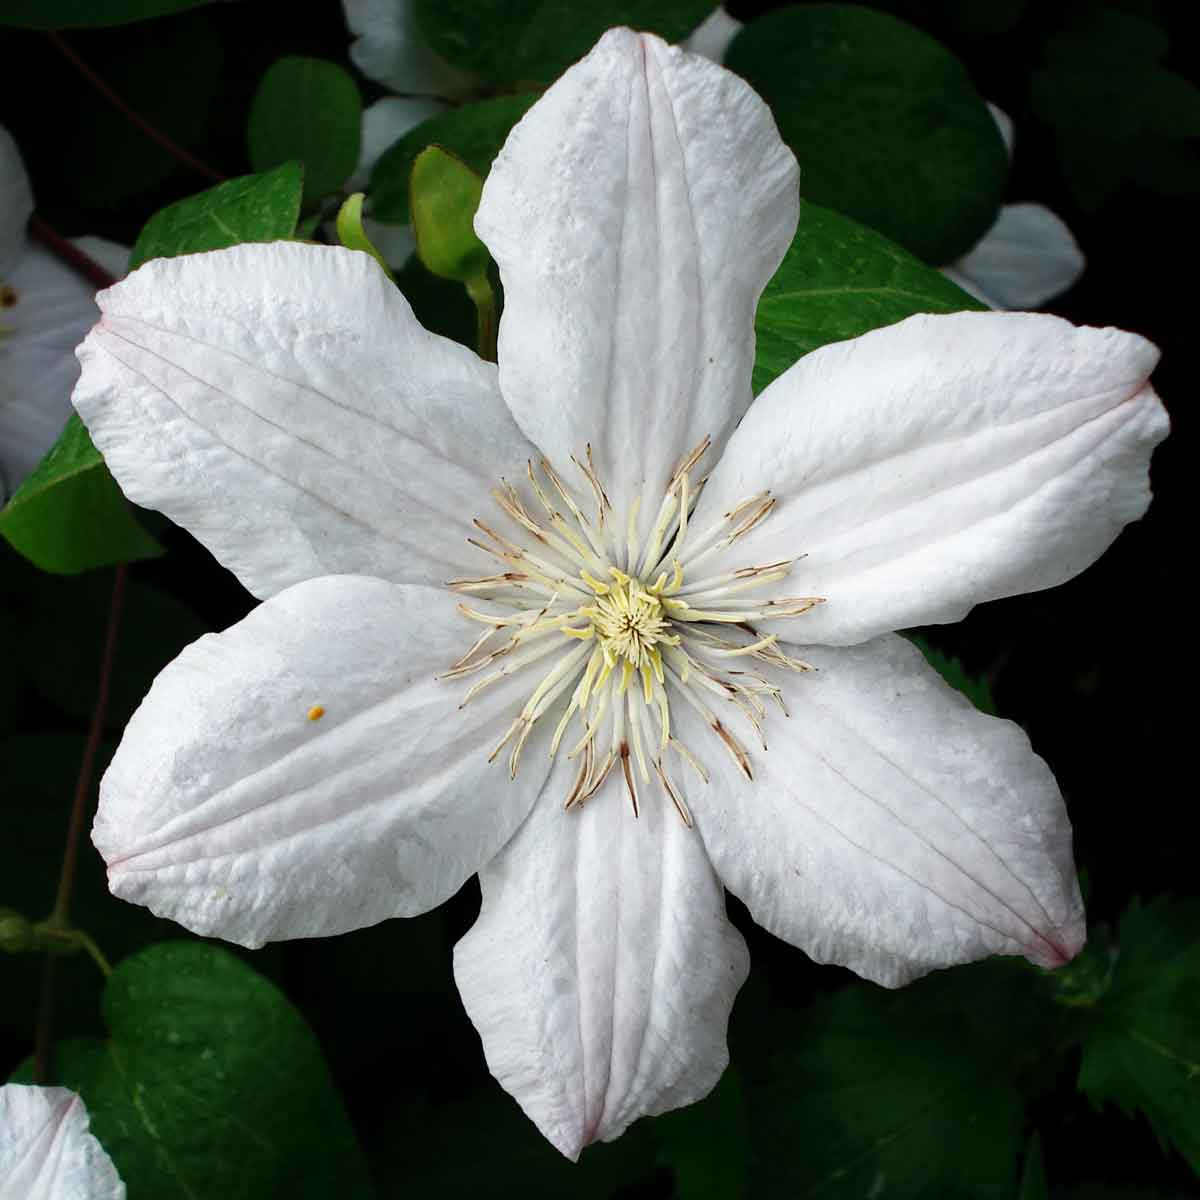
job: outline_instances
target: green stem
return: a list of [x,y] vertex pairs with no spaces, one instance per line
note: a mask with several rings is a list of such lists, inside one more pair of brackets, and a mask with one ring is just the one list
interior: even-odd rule
[[60,926],[44,922],[35,927],[43,948],[46,948],[46,941],[61,943],[71,947],[82,947],[88,954],[106,978],[112,974],[112,965],[95,942],[84,930],[74,927]]
[[498,324],[495,294],[485,273],[465,282],[466,289],[476,308],[477,314],[477,344],[479,356],[487,361],[497,362],[497,344]]
[[78,928],[72,931],[74,937],[84,948],[106,978],[110,977],[113,969],[109,961],[92,938],[86,933]]

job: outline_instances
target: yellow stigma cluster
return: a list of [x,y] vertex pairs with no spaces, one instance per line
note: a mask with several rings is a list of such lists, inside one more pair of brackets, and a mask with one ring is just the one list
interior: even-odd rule
[[[458,611],[486,629],[442,678],[477,677],[459,707],[503,679],[541,663],[540,679],[489,757],[508,749],[509,773],[515,777],[522,751],[542,717],[558,707],[559,715],[547,751],[580,763],[563,804],[570,810],[594,796],[612,771],[623,777],[635,815],[641,789],[656,779],[686,825],[692,822],[669,755],[673,754],[707,783],[709,770],[672,729],[670,698],[680,699],[705,723],[745,777],[753,778],[749,755],[727,721],[735,713],[761,741],[768,700],[783,708],[781,689],[761,669],[809,670],[808,664],[787,655],[775,635],[758,632],[756,622],[801,616],[821,599],[804,595],[752,600],[749,594],[786,578],[794,558],[738,567],[721,563],[725,552],[767,517],[776,502],[765,491],[746,497],[704,530],[688,527],[699,490],[690,476],[710,445],[705,437],[673,471],[648,529],[639,525],[640,495],[633,498],[625,523],[617,521],[588,449],[583,459],[571,459],[593,495],[596,514],[587,515],[580,500],[548,461],[526,464],[534,505],[507,479],[492,494],[525,545],[476,518],[474,525],[485,540],[469,541],[504,565],[499,573],[447,582],[452,589],[488,601],[488,610],[461,603]],[[572,723],[578,723],[577,735],[563,742]]]
[[622,686],[626,687],[633,672],[641,673],[644,689],[649,692],[651,675],[661,684],[664,678],[662,654],[664,646],[679,646],[681,638],[674,633],[664,610],[663,593],[667,583],[666,572],[650,587],[614,567],[610,567],[611,582],[605,582],[584,571],[581,576],[594,593],[595,602],[579,607],[575,612],[591,621],[584,629],[563,629],[565,633],[582,640],[595,639],[603,657],[605,676],[620,664],[623,675]]

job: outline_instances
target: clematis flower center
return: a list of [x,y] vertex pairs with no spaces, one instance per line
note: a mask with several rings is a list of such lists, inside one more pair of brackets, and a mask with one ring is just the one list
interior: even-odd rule
[[662,660],[663,647],[680,645],[680,636],[672,631],[671,622],[666,618],[660,595],[662,584],[647,586],[614,567],[610,567],[611,582],[606,583],[587,574],[582,576],[595,593],[595,602],[576,611],[590,619],[590,625],[582,630],[567,628],[563,633],[583,639],[594,637],[610,669],[621,658],[623,670],[652,670],[660,679],[663,673]]
[[538,681],[489,759],[508,749],[509,774],[515,778],[523,750],[537,723],[554,708],[561,709],[548,752],[580,763],[564,806],[573,809],[597,793],[615,767],[619,769],[636,816],[644,788],[656,780],[687,826],[693,821],[673,775],[679,760],[706,782],[710,775],[697,748],[685,746],[672,729],[671,704],[680,700],[697,712],[748,780],[754,778],[750,756],[719,710],[729,706],[752,728],[766,751],[763,727],[770,701],[786,715],[781,689],[762,669],[808,671],[810,665],[783,652],[776,634],[760,634],[755,621],[800,616],[822,600],[805,596],[762,599],[756,592],[787,577],[795,558],[716,572],[704,567],[767,517],[775,502],[766,492],[750,496],[724,514],[712,528],[696,531],[688,522],[704,481],[693,484],[692,474],[710,446],[706,436],[673,472],[648,534],[639,532],[640,496],[620,523],[588,450],[573,462],[591,495],[594,516],[548,461],[527,464],[526,476],[536,508],[506,479],[491,495],[518,531],[509,537],[477,518],[474,523],[485,539],[470,542],[506,567],[499,573],[448,582],[450,589],[489,602],[489,610],[460,602],[459,611],[486,629],[441,678],[481,677],[465,693],[460,709],[494,683],[520,672]]

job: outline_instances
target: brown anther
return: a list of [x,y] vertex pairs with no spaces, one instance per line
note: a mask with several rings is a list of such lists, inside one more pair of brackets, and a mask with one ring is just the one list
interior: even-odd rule
[[719,719],[714,719],[710,726],[721,739],[730,751],[737,765],[748,780],[753,781],[753,775],[749,758],[744,749],[736,739],[723,725]]
[[639,803],[630,761],[630,752],[628,742],[622,741],[619,751],[622,769],[626,785],[630,798],[635,820],[639,815]]

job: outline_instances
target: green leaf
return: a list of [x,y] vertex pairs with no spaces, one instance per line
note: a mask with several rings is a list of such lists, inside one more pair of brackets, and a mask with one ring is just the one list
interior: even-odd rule
[[1121,919],[1118,939],[1119,953],[1111,987],[1093,1009],[1085,1037],[1079,1084],[1094,1104],[1114,1103],[1127,1114],[1143,1111],[1160,1138],[1174,1146],[1196,1171],[1200,1172],[1200,984],[1200,900],[1161,898],[1146,906],[1134,901]]
[[54,1047],[54,1082],[79,1091],[88,1107],[92,1131],[107,1150],[128,1187],[130,1200],[252,1200],[285,1195],[291,1200],[356,1200],[373,1194],[365,1163],[312,1031],[278,989],[224,949],[195,941],[158,944],[120,963],[107,983],[103,1003],[109,1039],[70,1039]]
[[734,1068],[730,1065],[712,1092],[698,1103],[657,1116],[649,1126],[660,1147],[660,1158],[672,1168],[675,1178],[674,1196],[679,1200],[742,1200],[747,1195],[748,1133],[745,1106],[740,1081]]
[[980,711],[993,716],[998,715],[989,680],[982,676],[974,676],[968,673],[959,658],[947,655],[932,645],[924,637],[909,635],[909,639],[922,653],[931,667],[935,669],[949,685],[964,694]]
[[623,25],[658,34],[670,42],[680,41],[707,17],[714,7],[712,0],[592,0],[584,6],[576,0],[416,0],[416,16],[431,46],[446,59],[494,84],[548,84],[570,65],[584,56],[607,29]]
[[535,93],[500,97],[466,105],[432,117],[411,130],[380,157],[373,171],[368,192],[370,215],[377,220],[404,225],[410,222],[409,196],[412,167],[419,153],[429,145],[436,145],[453,154],[481,177],[486,177],[496,155],[513,127],[538,98]]
[[473,221],[482,193],[482,179],[459,159],[437,146],[429,146],[418,155],[412,168],[410,205],[418,257],[428,270],[440,277],[466,283],[486,278],[490,257],[487,249],[474,232]]
[[251,164],[257,172],[294,160],[304,164],[304,198],[310,202],[338,189],[355,169],[361,148],[362,102],[356,83],[349,73],[337,64],[316,58],[289,56],[277,60],[265,73],[252,100],[247,127],[247,144]]
[[205,5],[212,0],[6,0],[0,11],[0,24],[32,29],[90,28],[121,25],[185,11]]
[[1016,1191],[1018,1154],[1022,1143],[1023,1104],[1017,1082],[1023,1069],[1033,1070],[1046,1056],[1048,1039],[1033,998],[1037,977],[1022,965],[995,960],[930,976],[897,993],[858,983],[801,1011],[776,1012],[758,1056],[743,1068],[755,1169],[750,1195],[827,1198],[885,1196],[895,1200],[948,1196],[987,1200],[1011,1200]]
[[756,316],[757,349],[753,380],[756,393],[807,352],[828,343],[851,338],[922,312],[938,313],[981,309],[985,307],[941,275],[886,238],[844,216],[804,201],[797,233],[782,263],[761,297]]
[[291,237],[298,220],[303,185],[301,167],[295,163],[288,163],[267,172],[236,178],[167,206],[151,217],[141,231],[132,252],[131,270],[150,259],[224,248],[246,242],[262,242]]
[[852,216],[900,243],[927,262],[945,265],[967,252],[991,226],[1001,201],[1008,170],[1007,155],[997,127],[961,63],[942,45],[905,22],[863,6],[816,4],[784,8],[752,22],[735,38],[725,58],[728,67],[745,77],[771,106],[781,134],[801,162],[803,194],[816,203]]
[[0,532],[11,546],[44,571],[72,574],[116,563],[149,558],[163,553],[160,544],[143,529],[91,441],[79,417],[73,414],[53,447],[0,512]]

